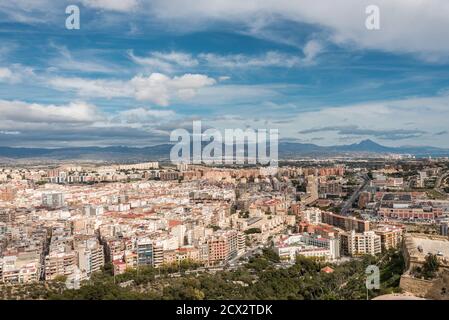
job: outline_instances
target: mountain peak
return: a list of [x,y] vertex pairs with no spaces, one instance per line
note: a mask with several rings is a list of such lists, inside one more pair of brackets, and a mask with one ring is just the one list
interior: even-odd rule
[[368,147],[376,146],[377,147],[381,146],[381,145],[377,143],[370,139],[366,139],[361,141],[360,142],[355,144],[355,145]]

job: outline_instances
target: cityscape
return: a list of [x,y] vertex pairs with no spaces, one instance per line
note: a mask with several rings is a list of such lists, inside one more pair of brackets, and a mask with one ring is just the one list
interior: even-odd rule
[[[178,316],[247,315],[270,316],[287,312],[275,301],[346,300],[449,300],[449,42],[447,38],[449,7],[441,1],[363,0],[319,1],[95,0],[52,1],[0,1],[0,300],[97,300],[139,300],[178,303],[173,305],[151,305]],[[205,304],[188,304],[195,299]],[[121,313],[134,308],[119,308]]]
[[[417,159],[384,157],[370,160],[341,160],[337,159],[293,161],[281,165],[274,176],[262,167],[213,166],[180,164],[176,165],[153,162],[107,165],[91,164],[37,165],[3,168],[0,174],[0,227],[1,243],[0,275],[3,298],[46,298],[59,295],[88,294],[82,291],[83,286],[95,286],[97,281],[108,281],[96,275],[103,273],[125,292],[148,297],[165,295],[167,290],[156,285],[168,281],[186,281],[209,274],[226,278],[224,291],[235,299],[259,286],[266,268],[278,273],[293,268],[299,259],[310,259],[318,273],[331,274],[337,269],[355,262],[363,266],[370,262],[391,273],[382,274],[380,287],[367,293],[371,298],[383,295],[446,299],[449,213],[449,159]],[[203,291],[194,283],[175,293],[185,298],[217,299],[217,293],[211,288]],[[254,298],[287,298],[282,291],[265,292],[258,290]],[[339,298],[362,298],[356,294],[366,295],[361,279],[358,288]],[[436,268],[430,268],[429,257],[435,258]],[[36,284],[46,284],[45,289],[36,289]]]

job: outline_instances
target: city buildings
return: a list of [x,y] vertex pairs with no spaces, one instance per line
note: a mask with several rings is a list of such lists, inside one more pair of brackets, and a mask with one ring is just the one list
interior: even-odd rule
[[245,238],[243,233],[233,230],[218,232],[210,237],[207,241],[208,251],[208,265],[216,265],[221,264],[243,253],[245,249]]
[[377,235],[374,231],[366,231],[362,233],[356,233],[354,230],[340,233],[340,237],[342,253],[346,255],[352,256],[365,255],[363,254],[375,255],[381,253],[382,248],[381,243],[381,236]]
[[329,261],[338,259],[340,256],[340,244],[338,238],[325,238],[305,233],[301,234],[295,234],[283,237],[276,241],[274,245],[275,252],[279,255],[281,261],[285,261],[294,262],[297,256],[300,255],[306,257],[311,257]]
[[350,216],[344,216],[325,211],[322,214],[322,222],[327,224],[332,225],[347,231],[364,232],[370,230],[370,222],[365,220],[358,219],[354,217]]
[[56,192],[52,192],[50,193],[46,193],[42,194],[42,206],[50,208],[59,208],[63,206],[64,206],[64,194],[62,193]]
[[[351,212],[344,215],[333,213],[345,204],[343,198],[353,200],[344,192],[340,194],[340,187],[346,189],[347,176],[357,176],[359,169],[349,169],[342,166],[318,167],[280,167],[275,176],[254,168],[215,168],[201,165],[165,167],[155,163],[83,166],[69,165],[44,169],[15,169],[8,172],[2,187],[6,195],[0,199],[0,283],[29,283],[35,281],[53,281],[61,277],[88,279],[110,262],[116,275],[130,269],[148,267],[159,268],[187,261],[203,267],[222,267],[234,264],[242,257],[252,256],[262,247],[272,247],[284,262],[293,262],[298,255],[330,261],[336,261],[366,254],[375,255],[401,246],[406,227],[395,220],[408,219],[404,213],[419,209],[430,216],[413,215],[419,217],[438,219],[439,232],[447,236],[447,223],[444,217],[449,211],[449,202],[444,200],[429,200],[423,192],[382,191],[382,186],[367,186],[353,202]],[[316,206],[323,200],[329,208],[321,209]],[[378,174],[389,175],[388,170]],[[324,193],[327,199],[319,199]]]
[[381,244],[383,251],[391,249],[396,249],[401,246],[402,242],[403,234],[403,230],[404,230],[402,226],[388,225],[379,226],[374,230],[375,234],[380,236]]

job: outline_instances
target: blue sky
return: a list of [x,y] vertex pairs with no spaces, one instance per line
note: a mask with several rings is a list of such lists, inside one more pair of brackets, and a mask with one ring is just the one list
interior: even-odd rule
[[[426,2],[399,0],[380,0],[376,2],[380,9],[380,30],[367,30],[365,8],[373,1],[355,0],[333,1],[209,0],[183,1],[111,0],[55,1],[45,0],[18,0],[0,4],[0,146],[47,147],[125,145],[140,146],[167,143],[172,129],[192,127],[192,120],[202,120],[204,127],[229,128],[264,128],[279,129],[281,139],[323,145],[348,144],[369,138],[385,145],[426,145],[449,147],[449,43],[447,39],[449,4],[442,0],[430,0]],[[71,4],[79,5],[81,15],[81,29],[67,30],[65,8]]]

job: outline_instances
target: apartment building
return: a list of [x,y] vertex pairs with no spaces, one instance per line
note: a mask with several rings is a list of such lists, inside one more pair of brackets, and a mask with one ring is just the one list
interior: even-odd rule
[[343,190],[342,189],[342,185],[340,181],[327,181],[325,182],[320,182],[319,185],[319,193],[320,197],[327,197],[327,195],[338,195],[342,194]]
[[49,193],[46,193],[42,194],[42,206],[50,208],[59,208],[63,206],[64,206],[65,202],[64,201],[64,194],[59,192],[53,192]]
[[71,275],[76,267],[77,263],[77,256],[75,251],[68,252],[52,252],[45,257],[45,280],[54,280],[58,276],[67,276]]
[[136,243],[137,263],[139,266],[142,265],[147,265],[152,266],[153,264],[153,244],[152,240],[147,238],[142,238],[144,239],[138,239]]
[[155,267],[159,267],[163,265],[164,263],[164,245],[162,241],[155,241],[157,242],[153,242],[153,266]]
[[369,221],[362,220],[351,216],[344,216],[335,214],[331,212],[322,212],[322,222],[342,229],[346,231],[364,232],[370,230],[370,225]]
[[100,271],[105,264],[105,260],[103,246],[101,246],[95,238],[78,242],[75,245],[75,250],[77,254],[77,265],[81,272],[85,273],[87,277],[90,277],[92,273]]
[[345,255],[354,256],[363,255],[367,254],[374,255],[381,253],[381,237],[373,231],[366,231],[362,233],[357,233],[353,230],[351,231],[340,234],[341,248],[341,252]]
[[418,204],[411,205],[395,203],[396,204],[383,205],[379,208],[378,212],[378,216],[399,219],[423,219],[432,220],[443,215],[443,209],[430,206],[425,206]]
[[318,208],[309,208],[301,212],[301,215],[302,221],[313,224],[318,224],[322,222],[322,211]]
[[159,163],[157,162],[144,162],[146,163],[128,164],[124,164],[113,167],[119,170],[141,170],[158,169],[159,167]]
[[381,226],[374,231],[376,234],[380,236],[381,240],[381,244],[382,250],[388,250],[392,248],[398,248],[401,244],[402,242],[403,230],[401,227],[393,226]]
[[446,221],[441,221],[439,225],[440,233],[440,235],[444,236],[448,236],[449,234],[449,221],[445,220]]
[[333,167],[319,168],[318,173],[321,176],[343,176],[345,173],[345,167],[343,166],[335,166],[337,167]]
[[179,178],[179,172],[175,171],[167,171],[165,172],[160,172],[160,174],[159,176],[161,181],[178,180]]
[[209,251],[208,256],[210,265],[215,265],[223,263],[244,252],[245,246],[245,238],[244,234],[235,230],[227,230],[229,231],[218,232],[208,238],[207,243]]
[[21,254],[10,256],[6,256],[0,259],[0,282],[7,283],[13,283],[22,284],[39,281],[41,267],[39,257],[39,255],[35,253],[19,253]]

